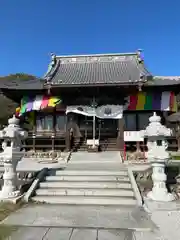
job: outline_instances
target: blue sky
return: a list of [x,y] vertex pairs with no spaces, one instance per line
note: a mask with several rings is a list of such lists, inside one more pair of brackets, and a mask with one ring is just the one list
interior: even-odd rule
[[180,1],[158,0],[89,0],[0,0],[0,75],[4,75],[12,73],[21,72],[42,76],[46,72],[50,57],[51,51],[58,55],[75,54],[105,53],[124,52],[132,52],[141,47],[144,51],[145,61],[150,71],[155,75],[180,75],[180,20],[179,15]]

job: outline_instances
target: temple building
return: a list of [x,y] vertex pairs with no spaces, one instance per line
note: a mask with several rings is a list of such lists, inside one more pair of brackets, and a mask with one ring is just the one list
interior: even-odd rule
[[176,97],[180,83],[180,77],[161,77],[153,76],[150,71],[146,68],[141,49],[136,52],[121,54],[105,54],[62,56],[57,56],[52,53],[52,60],[44,77],[27,81],[1,81],[0,86],[1,90],[5,95],[18,103],[19,107],[16,111],[16,116],[22,119],[22,121],[29,121],[29,137],[27,141],[28,149],[61,150],[69,150],[73,148],[77,150],[87,149],[106,150],[123,150],[125,141],[129,134],[130,140],[135,141],[137,133],[147,126],[149,118],[155,110],[163,118],[163,124],[166,124],[166,117],[170,114],[177,111],[177,104]]

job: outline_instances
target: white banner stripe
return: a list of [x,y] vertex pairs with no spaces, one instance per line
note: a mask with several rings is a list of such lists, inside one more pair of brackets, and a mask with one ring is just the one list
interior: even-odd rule
[[164,111],[169,111],[170,109],[170,92],[162,92],[161,105],[161,110]]

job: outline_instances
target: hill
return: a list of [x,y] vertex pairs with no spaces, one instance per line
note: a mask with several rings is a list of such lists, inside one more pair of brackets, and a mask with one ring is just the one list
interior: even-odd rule
[[[15,112],[16,107],[18,107],[17,103],[14,102],[1,93],[0,94],[0,125],[7,124],[7,122],[8,118],[12,116]],[[7,76],[1,76],[0,78],[0,82],[1,80],[5,81],[17,80],[23,80],[23,81],[35,79],[37,77],[32,75],[23,73],[17,73],[15,74],[11,74]]]

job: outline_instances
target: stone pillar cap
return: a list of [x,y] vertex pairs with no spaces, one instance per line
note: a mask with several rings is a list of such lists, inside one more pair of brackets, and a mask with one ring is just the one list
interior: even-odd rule
[[157,115],[155,111],[153,114],[154,115],[150,117],[149,120],[151,123],[154,122],[160,122],[161,120],[160,116]]
[[8,124],[10,125],[14,124],[15,125],[19,125],[20,120],[19,119],[14,116],[16,115],[13,115],[13,117],[9,119],[8,120]]

